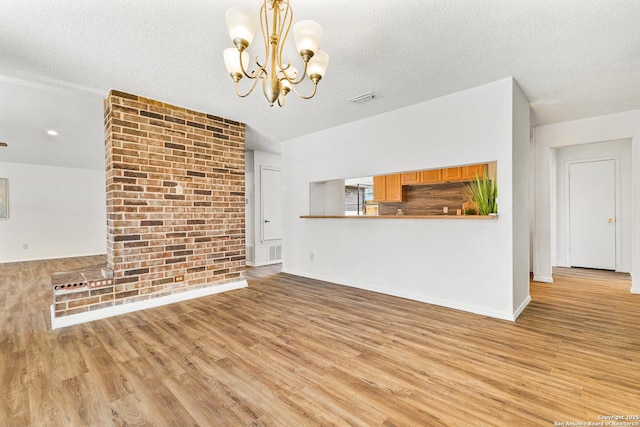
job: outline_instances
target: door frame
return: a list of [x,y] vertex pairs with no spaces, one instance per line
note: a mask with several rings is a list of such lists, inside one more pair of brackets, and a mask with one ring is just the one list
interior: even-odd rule
[[281,238],[275,239],[265,239],[264,234],[264,202],[263,179],[263,171],[272,171],[281,173],[283,171],[278,168],[269,166],[261,165],[260,168],[260,236],[261,242],[270,242],[283,240]]
[[555,159],[555,153],[551,156],[550,165],[550,184],[551,182],[550,191],[550,209],[552,213],[550,220],[550,231],[552,237],[550,243],[550,251],[552,266],[558,265],[557,261],[558,255],[558,199],[558,167],[556,157]]
[[615,211],[615,272],[620,271],[621,259],[621,238],[620,231],[621,193],[620,184],[621,180],[620,169],[620,156],[610,156],[604,156],[580,159],[566,160],[564,163],[564,181],[565,231],[565,258],[567,266],[571,266],[571,256],[570,252],[571,246],[571,238],[570,231],[571,227],[570,218],[570,166],[573,164],[587,163],[601,161],[614,160],[614,175],[615,201],[614,205]]

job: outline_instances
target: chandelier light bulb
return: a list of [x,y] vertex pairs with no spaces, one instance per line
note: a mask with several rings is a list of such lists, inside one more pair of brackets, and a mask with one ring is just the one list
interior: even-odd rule
[[318,50],[314,56],[310,59],[307,71],[307,75],[312,79],[319,77],[318,80],[323,77],[326,72],[328,66],[329,60],[329,56],[326,52],[322,50]]
[[244,75],[240,64],[240,55],[242,55],[242,64],[246,71],[249,64],[249,55],[245,50],[241,53],[238,52],[237,48],[228,48],[223,51],[224,60],[227,70],[232,77],[236,74],[239,74],[240,78]]
[[239,7],[233,7],[227,10],[226,17],[227,26],[231,40],[237,45],[239,40],[243,40],[246,44],[244,48],[248,47],[253,40],[256,30],[258,24],[256,15],[249,8]]
[[304,51],[310,51],[315,54],[318,50],[321,42],[323,30],[319,24],[311,20],[301,20],[295,24],[293,28],[295,44],[298,51],[302,56]]

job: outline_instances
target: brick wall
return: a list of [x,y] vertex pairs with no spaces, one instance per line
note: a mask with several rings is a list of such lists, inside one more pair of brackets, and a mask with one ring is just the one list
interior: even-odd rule
[[[66,301],[55,301],[55,316],[60,316],[158,297],[188,290],[239,281],[244,278],[245,261],[244,164],[244,124],[112,90],[105,102],[106,187],[107,195],[107,267],[114,270],[113,285],[108,287],[109,295],[76,300],[65,294]],[[62,303],[73,300],[73,307]]]

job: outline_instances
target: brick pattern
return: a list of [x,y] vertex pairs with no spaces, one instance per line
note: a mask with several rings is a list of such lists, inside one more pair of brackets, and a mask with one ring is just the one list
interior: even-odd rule
[[59,310],[56,302],[56,317],[93,309],[139,301],[193,289],[219,285],[243,279],[245,266],[245,213],[244,124],[215,116],[197,112],[117,91],[111,91],[105,102],[106,187],[107,195],[107,265],[114,270],[114,282],[108,293],[112,301],[102,301],[105,294],[95,295],[91,289],[84,300],[71,309],[68,304]]
[[54,297],[54,305],[56,315],[66,315],[78,313],[90,310],[95,310],[113,305],[112,301],[114,300],[113,289],[113,272],[104,265],[95,265],[80,269],[64,272],[55,273],[51,275],[51,284]]

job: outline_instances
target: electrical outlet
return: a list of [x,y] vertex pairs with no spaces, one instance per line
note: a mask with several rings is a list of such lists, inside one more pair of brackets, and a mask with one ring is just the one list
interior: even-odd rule
[[446,214],[448,213],[448,207],[443,207],[443,213]]
[[314,259],[315,257],[313,252],[311,252],[310,255],[310,261],[314,261]]
[[184,276],[182,275],[178,276],[175,277],[175,282],[183,282],[184,280]]

